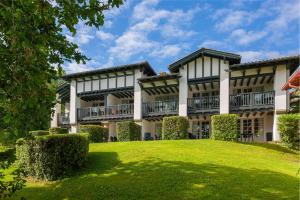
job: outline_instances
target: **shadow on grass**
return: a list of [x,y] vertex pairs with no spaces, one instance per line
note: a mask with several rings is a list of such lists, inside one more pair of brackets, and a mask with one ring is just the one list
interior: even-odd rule
[[294,151],[282,146],[278,145],[279,144],[265,143],[241,143],[244,144],[253,146],[262,147],[268,149],[273,150],[284,153],[298,154],[297,151]]
[[82,172],[71,178],[41,187],[26,187],[13,198],[18,199],[22,196],[28,199],[110,199],[118,200],[139,199],[205,199],[298,199],[298,178],[272,171],[255,169],[243,169],[207,163],[199,164],[184,162],[158,160],[154,159],[137,162],[121,163],[116,152],[106,152],[104,153],[90,153],[88,165]]

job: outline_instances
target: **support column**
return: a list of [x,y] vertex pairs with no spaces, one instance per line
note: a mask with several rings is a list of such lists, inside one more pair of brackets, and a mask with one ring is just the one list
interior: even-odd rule
[[142,78],[143,74],[144,73],[139,70],[141,69],[137,69],[133,72],[135,73],[134,76],[135,77],[134,80],[134,120],[136,120],[138,121],[142,119],[142,91],[137,79]]
[[108,123],[109,135],[109,141],[110,139],[111,135],[112,137],[117,136],[116,133],[116,122],[110,122]]
[[[52,114],[51,123],[51,127],[58,127],[58,114],[62,113],[61,112],[61,104],[57,102],[55,105],[54,109],[54,113]],[[58,101],[59,96],[57,93],[56,97],[56,101]]]
[[288,70],[286,65],[278,65],[276,68],[274,79],[274,105],[274,109],[273,128],[273,140],[276,141],[280,141],[280,135],[278,129],[277,123],[278,117],[280,113],[286,113],[288,110],[288,100],[289,96],[287,91],[283,90],[281,90],[281,87],[287,82],[289,75],[289,70]]
[[179,80],[179,116],[183,116],[186,117],[187,115],[187,107],[188,89],[188,84],[187,69],[187,65],[184,65],[183,67],[179,69],[179,73],[181,76],[181,78]]
[[230,83],[230,79],[228,69],[229,71],[229,65],[228,61],[222,60],[220,60],[220,114],[228,114],[229,112],[229,99]]
[[77,108],[80,108],[80,100],[77,96],[76,85],[76,80],[72,80],[70,84],[70,116],[71,133],[77,133]]

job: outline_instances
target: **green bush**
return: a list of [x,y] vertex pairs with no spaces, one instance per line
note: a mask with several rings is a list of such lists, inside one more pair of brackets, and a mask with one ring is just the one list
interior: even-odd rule
[[285,115],[280,115],[278,119],[278,129],[280,133],[281,139],[282,141],[287,147],[295,149],[299,149],[300,141],[300,130],[299,132],[300,126],[300,114],[283,114]]
[[81,125],[80,128],[80,133],[88,133],[89,135],[88,137],[89,141],[95,143],[100,142],[104,142],[108,141],[108,138],[109,134],[108,129],[103,127],[99,125]]
[[121,122],[118,122],[116,123],[116,127],[117,137],[119,141],[134,141],[141,140],[141,126],[132,121],[125,121]]
[[53,128],[49,128],[49,133],[52,134],[67,134],[68,133],[68,129],[67,128],[55,127],[51,127]]
[[29,131],[30,135],[34,136],[38,136],[49,135],[49,131],[45,130],[38,130],[34,131]]
[[212,133],[211,138],[217,140],[236,141],[238,138],[238,127],[237,129],[238,123],[238,116],[235,114],[222,114],[218,115],[215,115],[211,117],[212,129]]
[[186,139],[188,136],[188,129],[189,125],[188,121],[185,117],[177,116],[173,116],[171,117],[165,117],[163,118],[162,131],[162,139],[165,140]]
[[25,175],[33,177],[37,179],[50,180],[54,180],[59,179],[65,176],[70,174],[70,172],[83,166],[86,160],[88,152],[88,142],[86,138],[78,134],[61,134],[59,135],[52,135],[35,137],[32,139],[26,139],[22,138],[17,141],[16,146],[16,154],[18,166],[22,167],[24,171]]

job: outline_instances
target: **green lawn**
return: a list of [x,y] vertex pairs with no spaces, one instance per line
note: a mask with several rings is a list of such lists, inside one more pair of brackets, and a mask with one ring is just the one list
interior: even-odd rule
[[180,141],[123,142],[98,144],[91,144],[89,158],[86,168],[72,177],[59,181],[50,183],[40,182],[28,182],[26,187],[13,198],[18,199],[22,196],[29,200],[36,199],[112,199],[116,200],[121,199],[164,199],[168,200],[187,199],[291,199],[299,200],[299,194],[298,155],[278,146],[270,144],[244,144],[206,140],[184,140]]

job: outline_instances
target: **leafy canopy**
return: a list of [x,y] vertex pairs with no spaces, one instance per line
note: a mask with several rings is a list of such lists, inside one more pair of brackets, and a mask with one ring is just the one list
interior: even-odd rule
[[17,0],[0,0],[0,58],[1,62],[0,73],[0,132],[4,129],[16,137],[25,136],[29,130],[44,129],[48,127],[51,115],[51,109],[54,105],[55,101],[55,92],[57,84],[57,80],[62,72],[62,64],[66,61],[73,61],[85,63],[88,59],[79,50],[77,45],[67,40],[63,32],[68,31],[75,35],[77,22],[82,21],[88,26],[93,26],[98,28],[104,24],[104,11],[108,10],[114,7],[119,7],[124,0]]

